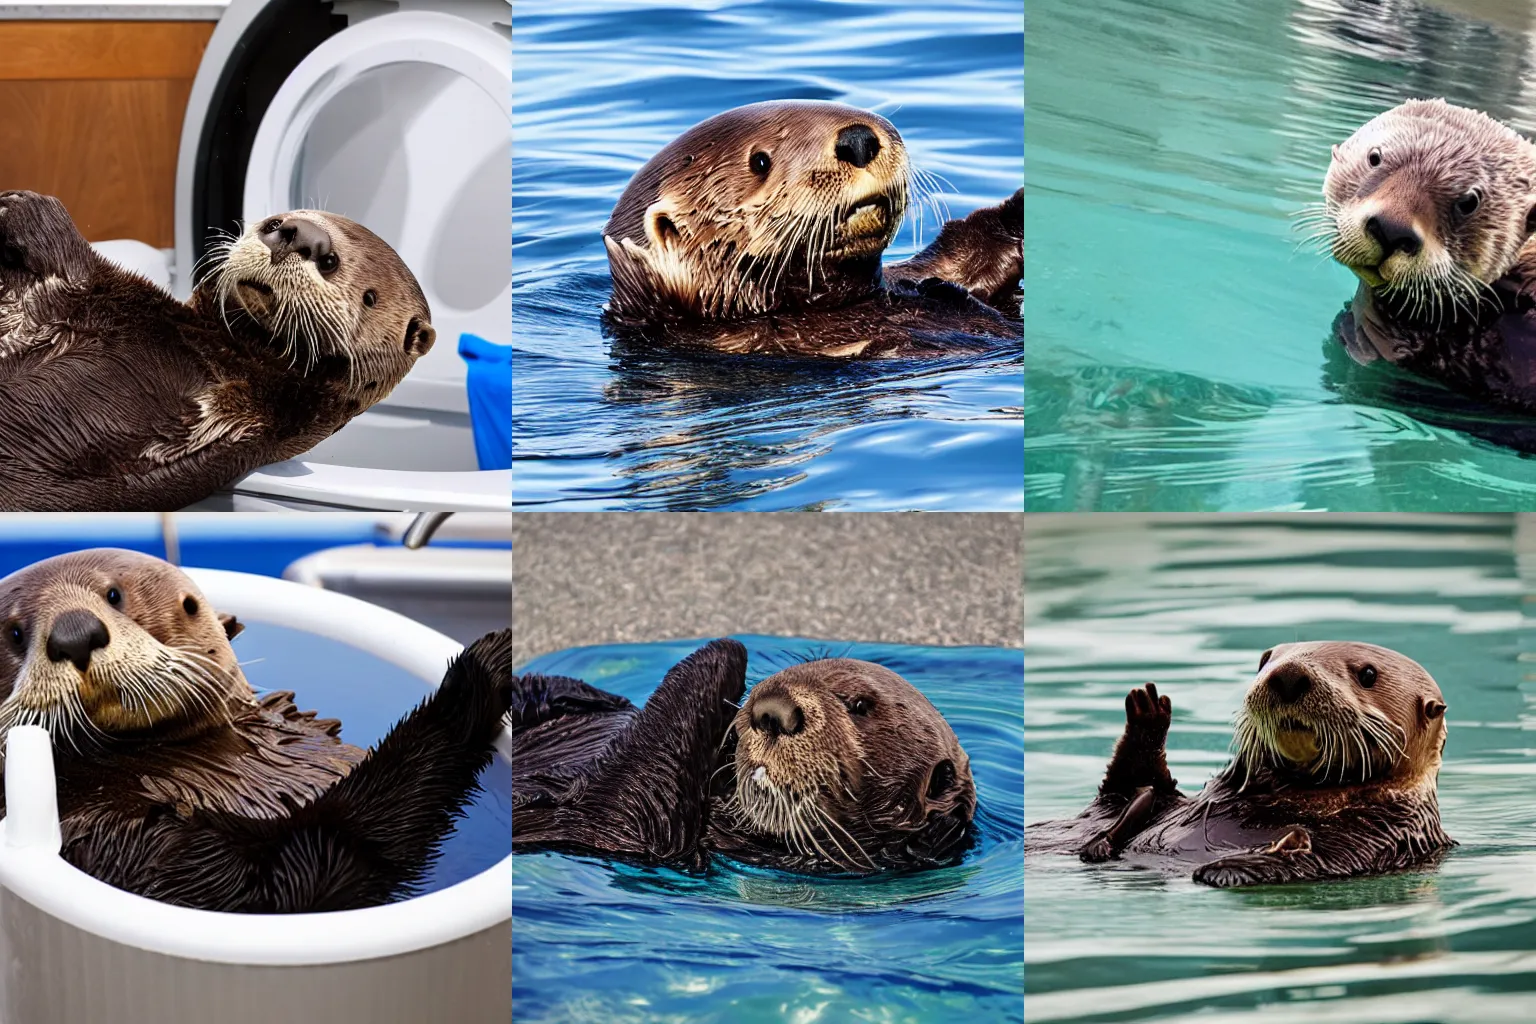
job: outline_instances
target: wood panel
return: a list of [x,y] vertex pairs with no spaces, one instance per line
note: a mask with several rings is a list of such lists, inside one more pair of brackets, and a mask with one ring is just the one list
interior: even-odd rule
[[102,21],[0,21],[0,80],[121,79],[192,79],[214,27],[214,22]]
[[173,246],[175,177],[182,121],[198,63],[214,27],[212,22],[140,22],[0,21],[0,158],[0,189],[22,188],[59,196],[88,240],[134,238],[164,249]]

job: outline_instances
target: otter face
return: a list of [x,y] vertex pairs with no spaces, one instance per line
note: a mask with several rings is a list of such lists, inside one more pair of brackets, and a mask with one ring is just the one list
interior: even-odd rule
[[1410,315],[1440,317],[1476,307],[1479,293],[1512,269],[1524,244],[1536,229],[1536,148],[1510,129],[1479,112],[1432,100],[1407,102],[1374,118],[1335,148],[1325,182],[1323,208],[1311,214],[1331,255],[1381,295],[1397,297]]
[[1437,684],[1419,664],[1392,650],[1369,644],[1339,642],[1282,644],[1262,654],[1257,676],[1248,689],[1236,726],[1235,743],[1251,770],[1262,765],[1309,774],[1320,781],[1359,782],[1390,779],[1406,785],[1434,782],[1446,736],[1446,705]]
[[367,405],[385,397],[435,341],[428,305],[416,279],[393,249],[366,228],[340,215],[300,209],[255,222],[222,250],[222,259],[206,281],[221,312],[242,311],[263,328],[280,347],[279,357],[311,367],[322,357],[341,357],[351,364],[348,380]]
[[153,731],[158,738],[182,738],[228,721],[228,700],[251,701],[251,693],[228,642],[241,628],[232,616],[218,616],[191,580],[169,563],[134,551],[96,549],[49,558],[0,580],[0,727],[37,723],[70,744]]
[[842,872],[870,872],[918,861],[925,866],[955,862],[968,845],[976,796],[968,759],[950,727],[925,697],[897,674],[872,663],[845,659],[811,661],[782,671],[755,685],[733,724],[736,737],[734,810],[754,831],[779,838],[795,851]]
[[852,289],[869,290],[879,279],[879,258],[897,230],[907,203],[909,165],[904,145],[894,126],[878,115],[849,106],[819,101],[776,101],[743,106],[705,120],[665,147],[635,175],[620,199],[603,233],[615,285],[610,310],[641,320],[657,307],[689,316],[723,319],[764,313],[787,304],[841,303]]

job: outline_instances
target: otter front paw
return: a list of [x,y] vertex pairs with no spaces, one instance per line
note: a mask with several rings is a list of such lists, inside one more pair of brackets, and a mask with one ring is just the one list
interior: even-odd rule
[[1201,866],[1194,873],[1193,878],[1195,882],[1221,888],[1290,881],[1300,878],[1304,869],[1298,859],[1312,851],[1310,835],[1305,828],[1295,828],[1265,848],[1218,859]]
[[1080,859],[1085,863],[1102,863],[1112,858],[1114,854],[1112,843],[1107,836],[1100,836],[1087,844],[1079,853]]
[[74,281],[87,273],[91,266],[91,249],[75,226],[62,202],[55,197],[22,190],[0,192],[0,270],[19,272],[39,280],[54,276]]
[[1166,696],[1159,696],[1155,683],[1149,682],[1142,687],[1131,690],[1126,698],[1127,729],[1136,731],[1160,744],[1166,736],[1171,723],[1171,699]]

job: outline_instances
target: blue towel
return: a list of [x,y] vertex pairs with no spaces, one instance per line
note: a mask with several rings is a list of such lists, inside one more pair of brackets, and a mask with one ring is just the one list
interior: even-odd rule
[[511,469],[511,346],[497,344],[465,332],[460,338],[458,352],[467,363],[467,392],[478,463],[481,470]]

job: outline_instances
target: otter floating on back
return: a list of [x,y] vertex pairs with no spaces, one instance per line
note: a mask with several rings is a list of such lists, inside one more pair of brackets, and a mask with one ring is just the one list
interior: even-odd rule
[[716,640],[674,666],[643,707],[570,678],[524,675],[513,682],[514,754],[513,849],[551,849],[600,854],[700,871],[714,853],[742,862],[809,874],[864,874],[935,867],[957,862],[972,843],[976,795],[967,757],[943,717],[912,685],[881,665],[846,659],[820,659],[791,667],[757,683],[744,703],[746,650],[735,640]]
[[1436,786],[1446,734],[1446,705],[1436,683],[1421,666],[1397,652],[1365,643],[1286,643],[1264,653],[1237,720],[1235,758],[1193,798],[1180,792],[1166,765],[1165,748],[1172,703],[1150,683],[1126,697],[1127,721],[1094,802],[1076,819],[1036,823],[1026,829],[1026,853],[1074,853],[1089,863],[1117,859],[1142,867],[1193,872],[1194,881],[1219,887],[1354,877],[1431,865],[1454,843],[1440,825]]
[[1361,278],[1354,299],[1335,324],[1335,333],[1353,359],[1365,365],[1380,358],[1477,398],[1536,411],[1536,184],[1536,146],[1487,115],[1437,100],[1411,100],[1376,117],[1335,148],[1324,184],[1324,203],[1304,218],[1322,247]]
[[1019,289],[1022,273],[1023,189],[1007,201],[948,223],[933,244],[912,259],[882,269],[881,256],[897,231],[908,202],[910,169],[904,144],[893,124],[876,114],[846,105],[816,101],[773,101],[739,107],[698,123],[655,155],[629,182],[603,231],[614,286],[605,321],[619,336],[668,346],[725,352],[844,358],[903,357],[986,350],[1022,340]]
[[392,248],[365,228],[339,215],[300,210],[256,221],[239,237],[215,249],[208,273],[185,304],[94,252],[57,199],[28,192],[0,192],[0,510],[173,510],[202,499],[248,471],[304,453],[389,393],[435,341],[428,306],[416,280]]
[[164,561],[131,551],[99,548],[50,558],[0,579],[0,728],[41,724],[53,740],[64,859],[106,883],[153,899],[201,909],[270,913],[330,911],[373,905],[411,895],[492,757],[511,693],[510,630],[487,635],[450,663],[441,686],[368,752],[339,741],[340,722],[298,710],[287,690],[256,698],[228,644],[241,627],[230,615],[218,615],[188,577]]

